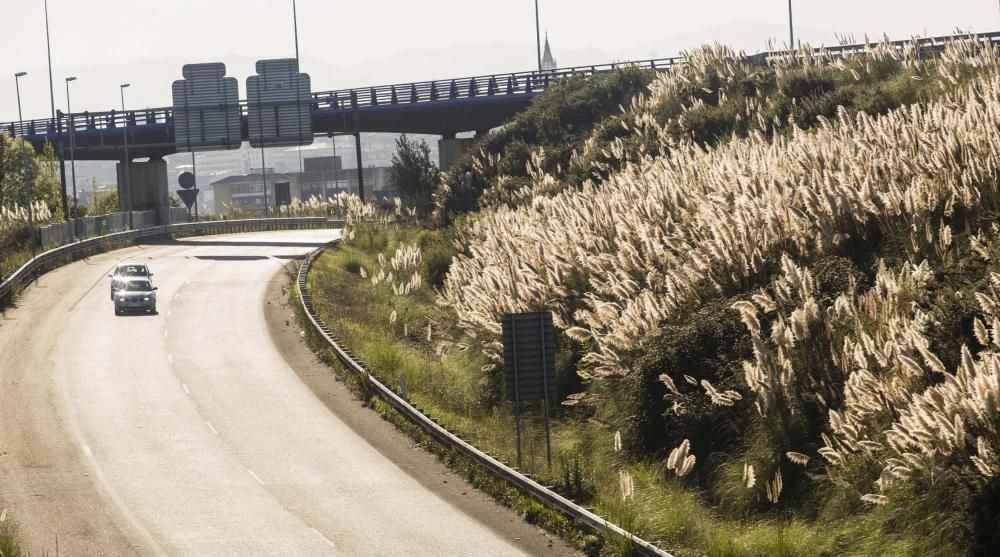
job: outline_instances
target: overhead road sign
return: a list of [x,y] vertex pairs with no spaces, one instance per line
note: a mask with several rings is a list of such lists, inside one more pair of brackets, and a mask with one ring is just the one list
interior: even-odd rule
[[248,117],[248,138],[253,147],[267,147],[309,145],[313,142],[311,114],[312,93],[309,75],[298,71],[298,62],[294,58],[290,59],[259,60],[256,64],[257,75],[247,77]]
[[225,77],[226,67],[223,63],[186,64],[182,70],[185,79],[175,81],[172,86],[175,142],[177,151],[203,151],[233,149],[239,148],[242,142],[238,84],[235,78]]

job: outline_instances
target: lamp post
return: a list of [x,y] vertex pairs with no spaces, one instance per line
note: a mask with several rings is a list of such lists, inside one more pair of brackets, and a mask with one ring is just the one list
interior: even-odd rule
[[[72,189],[74,202],[73,213],[73,219],[79,219],[77,192],[75,170],[75,120],[72,113],[70,95],[70,82],[77,80],[75,76],[65,78],[66,89],[67,109],[69,122],[71,161],[71,169]],[[74,222],[74,230],[77,228]]]
[[538,71],[541,72],[542,70],[542,56],[541,52],[540,29],[539,9],[538,0],[535,0],[535,8],[536,30],[536,43],[537,59]]
[[124,90],[130,86],[129,82],[119,85],[120,89],[122,107],[124,150],[124,167],[125,189],[127,197],[127,202],[126,207],[128,212],[129,228],[134,229],[132,210],[132,193],[130,181],[130,163],[128,151],[128,140],[127,129],[128,119],[125,111]]
[[[293,23],[295,47],[295,58],[298,67],[300,65],[298,36],[297,25],[297,17],[296,0],[292,0],[293,14]],[[303,171],[303,163],[302,158],[301,145],[298,145],[297,152],[299,165],[300,181],[301,179],[301,175]],[[297,71],[301,71],[301,67],[299,67]]]
[[793,21],[792,0],[788,0],[788,7],[789,29],[789,49],[790,51],[795,49],[794,34]]
[[17,97],[19,121],[19,128],[21,135],[22,144],[20,146],[22,156],[23,174],[22,185],[26,189],[28,196],[27,208],[28,214],[29,242],[31,249],[33,259],[36,253],[35,246],[35,237],[33,221],[33,203],[32,186],[28,179],[29,172],[28,167],[27,153],[25,152],[26,142],[24,138],[24,128],[19,87],[19,79],[27,74],[27,72],[18,72],[14,74]]

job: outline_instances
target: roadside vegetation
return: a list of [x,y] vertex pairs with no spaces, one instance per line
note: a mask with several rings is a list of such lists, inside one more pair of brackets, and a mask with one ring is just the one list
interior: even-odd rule
[[384,382],[405,386],[415,404],[478,447],[514,462],[513,415],[503,393],[499,318],[503,313],[549,310],[562,333],[558,356],[560,406],[554,412],[552,470],[546,467],[540,407],[528,408],[523,469],[649,540],[678,555],[988,555],[1000,545],[1000,229],[1000,53],[969,40],[934,55],[875,46],[866,54],[837,59],[809,53],[757,66],[718,46],[689,53],[686,63],[659,76],[637,68],[558,84],[438,180],[431,217],[379,225],[352,223],[342,244],[321,256],[309,278],[316,305],[333,330]]

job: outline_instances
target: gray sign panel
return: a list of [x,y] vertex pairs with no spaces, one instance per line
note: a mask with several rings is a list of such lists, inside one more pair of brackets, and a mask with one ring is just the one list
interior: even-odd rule
[[248,115],[248,134],[252,147],[265,147],[307,145],[313,142],[311,123],[311,87],[309,75],[298,71],[298,62],[294,59],[278,59],[274,60],[261,60],[256,63],[257,75],[247,77]]
[[537,312],[505,315],[501,318],[503,337],[507,400],[545,400],[556,400],[557,375],[555,365],[556,339],[551,312]]
[[225,77],[226,67],[223,63],[185,64],[182,71],[184,79],[175,81],[172,88],[174,117],[175,145],[178,151],[207,151],[239,148],[241,144],[241,128],[238,83],[235,78]]

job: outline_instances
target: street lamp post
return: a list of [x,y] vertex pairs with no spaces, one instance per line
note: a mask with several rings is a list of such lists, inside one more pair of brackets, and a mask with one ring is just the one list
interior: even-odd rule
[[27,141],[24,138],[24,128],[19,87],[19,78],[27,75],[27,72],[18,72],[14,74],[18,106],[19,128],[21,135],[21,143],[20,148],[22,156],[23,172],[22,186],[26,189],[28,196],[27,208],[28,214],[29,242],[31,249],[33,259],[36,253],[35,244],[35,235],[33,219],[33,208],[32,204],[33,200],[32,187],[28,179],[29,172],[27,154],[25,150]]
[[[297,66],[300,66],[299,47],[297,24],[297,17],[296,0],[292,0],[293,14],[293,23],[295,47],[295,57]],[[298,145],[297,152],[299,165],[300,179],[303,171],[303,165],[301,145]],[[301,71],[301,67],[299,67],[297,71]]]
[[539,9],[538,0],[535,0],[535,8],[536,30],[536,43],[537,59],[538,71],[541,72],[542,70],[542,56],[541,49],[540,32],[540,28]]
[[124,167],[125,189],[127,200],[126,208],[128,212],[129,228],[134,229],[132,210],[132,192],[130,180],[130,163],[128,151],[128,140],[127,129],[128,119],[125,110],[124,92],[125,88],[131,87],[129,83],[120,84],[120,89],[122,108],[124,148]]
[[[73,213],[73,218],[78,220],[79,216],[75,169],[75,120],[71,109],[70,92],[70,82],[77,80],[75,76],[65,78],[66,87],[67,109],[70,135],[71,167],[72,190],[74,202]],[[76,228],[76,224],[74,221],[74,232]]]
[[794,50],[795,48],[794,36],[793,19],[792,4],[792,0],[788,0],[788,7],[789,29],[789,50]]

